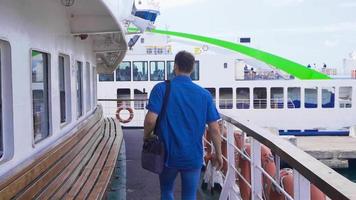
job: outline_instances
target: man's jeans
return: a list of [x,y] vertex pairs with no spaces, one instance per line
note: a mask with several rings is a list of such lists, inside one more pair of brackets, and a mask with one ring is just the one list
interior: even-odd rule
[[184,200],[196,200],[196,194],[197,190],[200,179],[201,168],[197,169],[182,170],[173,168],[169,168],[165,167],[163,171],[159,176],[160,180],[161,198],[161,200],[174,200],[174,191],[173,193],[174,185],[174,181],[179,171],[181,175],[182,185],[182,190],[181,199]]

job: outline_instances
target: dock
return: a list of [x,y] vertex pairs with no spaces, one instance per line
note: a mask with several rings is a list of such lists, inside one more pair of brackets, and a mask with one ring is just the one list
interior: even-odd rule
[[356,138],[349,136],[315,136],[309,137],[299,136],[295,138],[297,146],[322,162],[332,168],[348,168],[350,163],[356,160]]

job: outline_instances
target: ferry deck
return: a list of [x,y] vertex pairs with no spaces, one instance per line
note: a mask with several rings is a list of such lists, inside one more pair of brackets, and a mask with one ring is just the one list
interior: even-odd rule
[[[133,0],[1,0],[0,5],[0,87],[1,101],[0,112],[1,116],[0,141],[0,200],[17,199],[139,199],[158,198],[156,176],[143,171],[138,164],[142,130],[122,130],[123,124],[115,115],[103,114],[117,111],[117,99],[101,101],[97,98],[97,73],[112,74],[125,57],[128,47],[125,35],[129,34],[124,24],[135,23],[143,32],[153,24],[142,18]],[[218,171],[211,167],[209,156],[213,150],[211,142],[207,136],[203,141],[206,154],[206,166],[202,178],[202,188],[198,198],[203,199],[214,198],[223,200],[232,199],[286,199],[290,200],[327,199],[356,199],[355,184],[286,140],[255,124],[239,116],[231,116],[221,113],[221,130],[222,150],[224,154],[224,168]],[[105,106],[105,101],[113,101],[114,107]],[[285,177],[288,177],[290,187],[286,187]],[[212,196],[210,188],[216,188]],[[266,167],[266,159],[270,167]],[[290,169],[284,170],[287,165]]]

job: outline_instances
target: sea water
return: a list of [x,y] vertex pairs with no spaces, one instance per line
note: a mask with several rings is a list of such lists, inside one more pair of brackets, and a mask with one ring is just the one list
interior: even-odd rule
[[336,171],[345,177],[352,181],[356,183],[356,167],[349,167],[351,168],[339,169],[335,169],[335,171]]

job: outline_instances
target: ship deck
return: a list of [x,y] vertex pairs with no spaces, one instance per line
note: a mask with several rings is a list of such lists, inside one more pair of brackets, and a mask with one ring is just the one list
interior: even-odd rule
[[[143,133],[143,129],[124,129],[124,135],[125,145],[124,145],[126,153],[125,158],[121,157],[121,166],[126,165],[126,199],[135,200],[139,200],[143,199],[148,200],[155,200],[160,199],[160,193],[158,176],[145,170],[141,166],[141,150],[143,141],[142,139]],[[176,181],[175,188],[175,198],[180,200],[181,185],[180,178],[178,174]],[[204,192],[199,187],[198,199],[215,199]],[[122,197],[117,197],[116,199],[122,199]],[[123,163],[123,161],[127,161]]]

